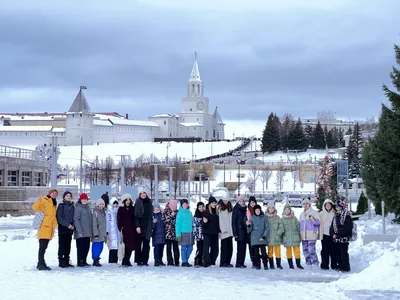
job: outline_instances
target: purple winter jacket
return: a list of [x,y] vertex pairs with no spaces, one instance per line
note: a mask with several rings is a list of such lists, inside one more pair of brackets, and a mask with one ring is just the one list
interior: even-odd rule
[[302,212],[299,219],[300,223],[300,236],[302,241],[311,241],[318,240],[319,238],[320,221],[320,217],[317,211],[310,207],[308,210]]

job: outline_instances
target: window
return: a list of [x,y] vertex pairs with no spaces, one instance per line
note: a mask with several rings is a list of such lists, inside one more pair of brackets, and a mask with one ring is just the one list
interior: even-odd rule
[[31,173],[29,172],[24,171],[23,173],[22,171],[22,181],[21,185],[24,186],[30,186],[30,177]]
[[164,119],[164,125],[166,125],[166,121]]
[[42,184],[42,175],[41,177],[42,173],[40,172],[35,172],[34,175],[34,185],[37,186],[41,186]]
[[6,185],[11,186],[17,186],[18,184],[17,185],[18,177],[18,171],[10,171],[9,169],[8,174],[8,184]]
[[3,176],[2,175],[3,173],[2,172],[4,171],[0,170],[0,186],[4,185],[3,184],[3,179],[2,181]]

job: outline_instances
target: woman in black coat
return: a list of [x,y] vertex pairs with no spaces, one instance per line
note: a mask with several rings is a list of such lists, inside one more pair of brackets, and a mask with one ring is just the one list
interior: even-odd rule
[[122,198],[122,202],[123,206],[118,209],[117,216],[117,222],[118,230],[122,233],[123,237],[123,241],[125,245],[125,252],[122,264],[123,267],[128,267],[132,266],[130,259],[133,251],[137,249],[140,242],[140,238],[136,231],[134,211],[133,203],[132,198],[129,194],[124,194]]
[[353,223],[352,219],[348,212],[348,210],[344,208],[344,202],[340,200],[335,202],[336,213],[333,219],[332,224],[330,228],[330,235],[332,236],[335,246],[334,251],[338,260],[339,270],[343,272],[349,272],[351,268],[350,269],[350,264],[348,250],[350,238],[352,237]]
[[58,251],[59,267],[64,268],[70,267],[74,267],[70,262],[70,256],[72,236],[74,231],[74,214],[75,208],[74,204],[72,200],[72,192],[66,191],[63,196],[63,201],[58,205],[56,213],[57,220],[58,224],[58,228],[59,246]]
[[209,199],[208,210],[205,210],[203,214],[203,235],[204,239],[203,244],[203,263],[205,268],[215,265],[216,260],[219,254],[219,246],[218,239],[221,232],[219,225],[219,218],[216,207],[217,205],[217,201],[212,195]]
[[233,210],[232,219],[232,226],[234,238],[237,243],[236,268],[246,268],[245,261],[246,252],[247,234],[246,219],[247,221],[246,214],[247,209],[243,195],[238,197],[237,197],[237,202]]

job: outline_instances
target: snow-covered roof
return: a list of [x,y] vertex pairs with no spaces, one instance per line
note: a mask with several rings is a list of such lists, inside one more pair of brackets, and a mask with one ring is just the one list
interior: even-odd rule
[[41,116],[35,115],[37,116],[27,115],[1,115],[0,118],[3,117],[6,119],[8,119],[11,121],[16,121],[20,120],[29,121],[35,121],[54,120],[61,119],[65,118],[65,115],[55,115],[45,116]]
[[113,126],[108,119],[106,120],[102,120],[94,119],[93,122],[94,125],[97,126],[106,126],[111,127]]
[[150,118],[170,118],[174,117],[173,115],[169,114],[157,114],[159,115],[155,115]]
[[109,120],[112,124],[116,125],[135,126],[141,126],[154,127],[158,127],[158,124],[154,122],[150,121],[131,120],[127,119],[111,118],[109,118]]
[[0,129],[0,131],[5,132],[23,132],[27,131],[31,132],[38,131],[43,132],[47,132],[51,131],[53,127],[51,126],[1,126]]
[[188,127],[192,127],[201,126],[199,127],[203,126],[202,124],[198,123],[180,123],[180,125]]
[[61,133],[66,131],[66,129],[61,127],[54,127],[52,130],[52,132],[61,132]]

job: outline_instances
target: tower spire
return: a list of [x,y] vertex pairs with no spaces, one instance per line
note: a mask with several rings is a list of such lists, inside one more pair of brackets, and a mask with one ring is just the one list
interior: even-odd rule
[[195,52],[194,63],[189,79],[189,82],[201,82],[201,78],[200,75],[197,60],[197,52]]

